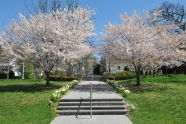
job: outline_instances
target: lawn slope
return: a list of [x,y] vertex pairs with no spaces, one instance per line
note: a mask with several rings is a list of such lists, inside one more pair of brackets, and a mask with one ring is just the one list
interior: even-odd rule
[[0,123],[3,124],[49,124],[52,119],[56,116],[55,112],[55,108],[48,108],[48,101],[51,95],[54,91],[54,90],[59,88],[67,83],[63,82],[52,82],[53,86],[46,88],[45,85],[44,81],[40,81],[20,80],[0,80]]
[[131,85],[134,81],[134,79],[127,80],[121,81],[119,82],[124,86],[129,88],[131,92],[131,93],[126,99],[128,102],[133,103],[136,107],[135,111],[129,114],[129,116],[135,124],[185,124],[186,122],[186,75],[171,75],[167,76],[150,76],[142,77],[142,83],[143,85],[139,88],[135,87]]

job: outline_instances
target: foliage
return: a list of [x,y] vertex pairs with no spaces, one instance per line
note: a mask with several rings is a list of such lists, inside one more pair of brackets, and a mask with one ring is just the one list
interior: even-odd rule
[[135,77],[135,73],[133,72],[123,71],[125,72],[119,72],[111,76],[108,76],[108,79],[113,80],[113,79],[117,80],[121,80],[133,78]]
[[15,75],[15,73],[11,70],[9,73],[9,78],[11,79],[16,78]]
[[143,70],[156,70],[163,66],[171,66],[175,65],[178,66],[182,64],[186,57],[186,51],[182,50],[185,39],[186,32],[183,32],[178,35],[174,35],[169,31],[176,26],[174,25],[164,25],[161,23],[154,25],[152,23],[160,13],[159,11],[154,11],[152,16],[150,16],[148,11],[143,13],[142,15],[137,14],[135,10],[131,16],[126,13],[121,16],[122,23],[118,24],[109,24],[105,26],[105,34],[101,40],[103,43],[103,53],[110,58],[114,59],[119,62],[122,62],[126,64],[126,66],[133,67],[136,74],[137,81],[136,85],[141,86],[140,79],[142,69]]
[[79,78],[77,77],[75,77],[63,76],[55,75],[50,75],[50,80],[53,81],[68,81],[79,80]]
[[46,78],[46,76],[44,75],[38,75],[35,77],[39,80],[42,80]]
[[1,72],[0,75],[0,79],[6,79],[7,78],[7,74],[3,72]]
[[101,75],[101,71],[100,68],[101,70],[101,65],[99,64],[95,64],[97,65],[94,65],[93,69],[93,73],[96,75]]
[[123,71],[125,72],[119,72],[115,74],[105,73],[103,73],[103,76],[106,81],[106,79],[113,80],[119,80],[130,79],[135,77],[135,73],[133,72]]
[[66,72],[62,70],[55,70],[52,74],[54,75],[65,76]]
[[117,92],[118,93],[122,95],[123,97],[127,97],[130,92],[127,88],[123,87],[122,85],[117,82],[113,80],[108,80],[107,78],[107,83],[109,83]]
[[105,77],[110,76],[108,75],[112,75],[108,72],[104,72],[102,75]]
[[83,74],[81,73],[77,73],[76,72],[75,77],[78,77],[79,80],[81,80],[83,76]]
[[34,75],[35,71],[34,73],[34,67],[32,63],[28,62],[26,62],[25,65],[25,79],[34,79]]
[[12,21],[2,34],[0,42],[3,42],[5,50],[12,56],[23,61],[28,61],[34,64],[34,67],[40,71],[44,72],[46,76],[46,85],[48,86],[50,85],[49,81],[49,77],[51,72],[54,68],[59,66],[60,63],[64,64],[84,57],[92,52],[92,49],[89,44],[86,43],[87,39],[93,36],[94,25],[93,22],[92,17],[94,14],[94,12],[88,9],[78,7],[72,11],[65,9],[62,11],[58,11],[51,13],[40,13],[36,15],[32,15],[28,18],[22,14],[19,15],[19,21]]
[[[0,72],[0,79],[7,79],[7,73],[4,72]],[[16,78],[14,72],[11,70],[9,73],[9,79],[13,79]]]
[[63,95],[65,95],[66,92],[71,89],[76,85],[77,85],[78,81],[76,80],[72,80],[74,81],[70,82],[67,84],[63,86],[59,89],[55,90],[51,97],[50,98],[49,102],[48,103],[48,107],[51,107],[51,104],[59,101]]

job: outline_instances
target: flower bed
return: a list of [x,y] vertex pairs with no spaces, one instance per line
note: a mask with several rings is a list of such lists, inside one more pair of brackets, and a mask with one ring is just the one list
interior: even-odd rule
[[[124,97],[126,97],[131,93],[129,89],[128,91],[128,89],[124,87],[116,81],[107,79],[107,83],[109,83],[116,91],[118,93]],[[128,112],[129,113],[134,111],[135,107],[133,104],[127,101],[125,101],[126,103],[127,108]]]
[[70,83],[66,85],[61,87],[61,88],[55,91],[50,98],[48,105],[48,107],[50,107],[52,103],[58,102],[61,98],[64,94],[65,96],[65,93],[71,89],[76,85],[77,85],[78,81],[76,80],[71,81],[73,82],[68,82]]
[[107,82],[119,93],[124,97],[128,96],[129,93],[130,95],[130,91],[121,85],[116,81],[112,80],[108,80],[107,78]]

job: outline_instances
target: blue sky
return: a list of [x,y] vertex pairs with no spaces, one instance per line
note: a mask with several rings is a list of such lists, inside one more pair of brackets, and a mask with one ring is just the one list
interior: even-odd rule
[[[150,9],[150,10],[157,6],[165,0],[80,0],[81,4],[84,6],[90,7],[92,9],[96,12],[95,18],[95,22],[97,30],[96,31],[97,33],[103,31],[103,26],[109,22],[114,23],[119,23],[120,21],[119,17],[122,13],[126,12],[130,13],[134,10],[137,10],[137,12],[141,13],[143,9]],[[25,1],[27,1],[26,3],[29,3],[30,0],[4,0],[0,0],[0,29],[5,26],[13,19],[17,19],[19,13],[21,12],[26,13],[25,3]],[[186,6],[186,0],[168,0],[168,1],[176,3],[179,3]]]
[[[120,21],[119,17],[122,13],[127,12],[130,14],[133,10],[137,10],[138,13],[141,13],[143,9],[147,10],[146,9],[152,10],[155,7],[162,3],[164,0],[80,0],[81,4],[82,5],[90,8],[94,10],[96,13],[94,21],[96,26],[96,31],[94,31],[98,34],[97,36],[93,38],[95,40],[100,37],[99,33],[104,31],[104,25],[107,24],[109,23],[107,22],[115,23],[119,23]],[[4,26],[5,26],[13,19],[17,19],[19,13],[21,12],[27,14],[27,8],[25,7],[25,3],[29,3],[30,0],[0,0],[0,30],[2,30]],[[179,3],[185,6],[186,8],[186,0],[166,0],[169,1],[170,2]]]

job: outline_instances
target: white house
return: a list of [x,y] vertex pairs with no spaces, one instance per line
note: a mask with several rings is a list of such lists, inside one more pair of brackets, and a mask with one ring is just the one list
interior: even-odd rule
[[12,70],[14,72],[15,76],[19,76],[20,75],[18,69],[18,67],[15,63],[16,60],[15,59],[11,59],[6,56],[0,56],[0,72],[3,72],[8,73],[6,72]]
[[109,73],[113,74],[120,72],[127,71],[129,70],[130,71],[134,71],[133,67],[128,67],[124,62],[118,61],[112,58],[106,57],[104,57],[105,61],[104,60],[105,64],[106,72],[111,72]]

